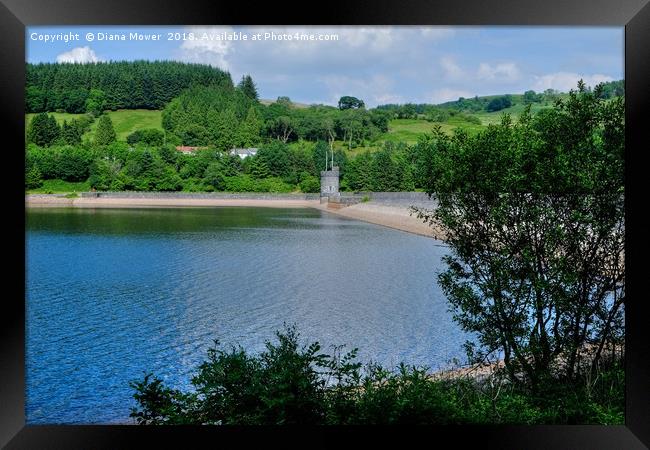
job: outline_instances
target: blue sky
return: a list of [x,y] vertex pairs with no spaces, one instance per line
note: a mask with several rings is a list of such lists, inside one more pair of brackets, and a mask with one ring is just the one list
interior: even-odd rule
[[[620,27],[438,27],[402,26],[380,27],[217,27],[177,26],[163,27],[143,26],[59,27],[28,27],[26,34],[27,62],[83,62],[122,60],[171,60],[205,63],[229,71],[236,83],[245,74],[250,74],[256,83],[261,98],[270,99],[288,95],[295,102],[335,104],[342,95],[351,95],[363,99],[369,107],[387,103],[437,103],[477,95],[520,93],[530,89],[542,91],[548,88],[567,91],[582,77],[588,85],[624,78],[624,29]],[[130,33],[160,35],[161,41],[143,41],[130,38]],[[313,41],[295,40],[296,34],[315,36]],[[107,36],[126,35],[126,40],[106,40]],[[77,35],[79,39],[61,40],[70,34]],[[191,35],[195,38],[182,40],[183,32],[187,38]],[[93,41],[87,39],[87,33],[92,33]],[[236,36],[247,40],[228,40]]]

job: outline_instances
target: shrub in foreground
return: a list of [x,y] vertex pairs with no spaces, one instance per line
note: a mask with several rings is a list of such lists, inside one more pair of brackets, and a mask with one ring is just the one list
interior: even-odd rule
[[258,355],[251,355],[239,346],[224,350],[217,341],[191,381],[193,388],[186,392],[166,386],[162,380],[149,373],[142,379],[131,383],[137,405],[130,414],[138,424],[282,425],[297,424],[449,424],[482,423],[535,424],[568,423],[623,424],[624,392],[624,374],[622,360],[612,360],[603,364],[596,378],[578,380],[549,379],[534,395],[524,386],[509,383],[498,372],[481,381],[466,377],[433,378],[426,368],[401,364],[394,372],[373,363],[363,367],[357,360],[357,348],[344,353],[342,347],[337,347],[329,354],[323,352],[318,342],[302,346],[294,326],[276,333],[277,342],[267,342],[265,350]]

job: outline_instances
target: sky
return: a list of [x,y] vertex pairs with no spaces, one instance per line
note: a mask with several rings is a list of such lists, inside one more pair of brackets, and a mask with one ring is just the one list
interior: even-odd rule
[[[567,92],[582,78],[589,87],[604,81],[624,79],[624,27],[457,27],[388,26],[358,27],[331,26],[327,27],[267,26],[243,27],[151,26],[76,26],[38,27],[26,29],[27,62],[71,62],[84,63],[125,60],[171,60],[208,64],[230,72],[235,84],[245,75],[251,75],[257,87],[260,98],[273,100],[280,96],[288,96],[293,102],[336,105],[340,96],[349,95],[362,99],[368,107],[389,103],[440,103],[464,97],[524,92],[531,89],[539,92],[549,88]],[[156,36],[160,40],[145,40]]]

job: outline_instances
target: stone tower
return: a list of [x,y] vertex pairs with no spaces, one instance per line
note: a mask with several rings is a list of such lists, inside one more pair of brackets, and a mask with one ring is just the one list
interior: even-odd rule
[[320,184],[321,188],[320,193],[321,197],[339,196],[339,166],[334,166],[329,170],[321,171],[321,182]]

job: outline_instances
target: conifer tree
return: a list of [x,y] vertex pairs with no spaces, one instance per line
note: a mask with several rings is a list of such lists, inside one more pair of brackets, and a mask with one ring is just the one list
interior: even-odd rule
[[64,120],[61,130],[61,137],[65,144],[72,145],[77,145],[81,143],[81,136],[82,134],[79,125],[74,121],[68,122]]
[[257,179],[262,179],[267,178],[272,175],[267,164],[264,160],[258,157],[254,157],[254,158],[251,162],[251,167],[250,171],[252,176]]
[[253,81],[251,75],[244,75],[242,79],[238,85],[238,89],[239,89],[249,98],[256,101],[259,99],[258,94],[255,83]]
[[35,189],[41,187],[43,183],[42,175],[38,168],[34,164],[27,172],[25,176],[25,187],[28,189]]
[[100,117],[95,134],[94,143],[97,145],[106,145],[110,144],[116,140],[116,134],[114,130],[112,122],[109,116],[105,114]]
[[49,115],[46,113],[39,113],[29,122],[27,133],[27,142],[35,144],[42,147],[47,147],[53,144],[60,134],[60,129],[54,117]]
[[248,111],[245,121],[242,122],[239,128],[238,144],[244,147],[251,147],[255,145],[259,142],[260,135],[260,131],[262,127],[262,123],[255,108],[251,106]]

